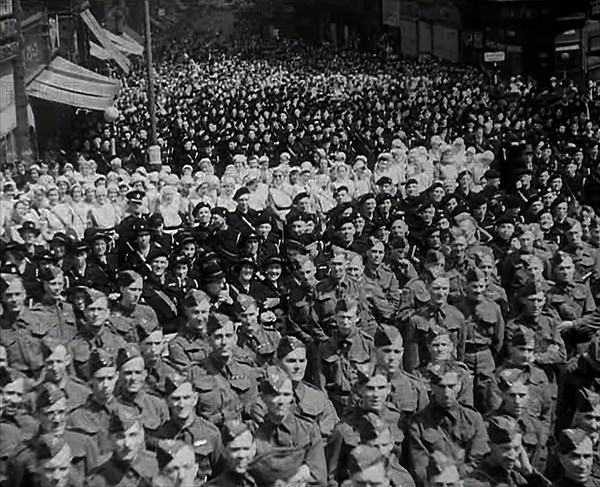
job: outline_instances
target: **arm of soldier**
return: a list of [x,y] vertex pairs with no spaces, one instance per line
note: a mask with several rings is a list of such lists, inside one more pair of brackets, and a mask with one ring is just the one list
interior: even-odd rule
[[372,295],[370,301],[373,308],[375,312],[374,315],[379,319],[388,319],[392,317],[394,313],[394,309],[388,300],[380,286],[376,285],[377,286],[373,286]]
[[475,412],[474,421],[474,433],[468,449],[466,453],[465,463],[463,473],[470,473],[477,465],[482,458],[489,453],[489,439],[486,426],[481,415],[477,412]]
[[494,329],[494,334],[492,342],[492,345],[495,357],[498,357],[502,349],[504,341],[505,329],[505,322],[500,308],[497,304],[497,318],[496,325]]
[[459,320],[459,324],[458,343],[456,343],[456,352],[457,360],[462,362],[464,360],[466,344],[468,325],[465,320],[463,315]]
[[419,347],[420,331],[427,329],[427,324],[423,318],[419,316],[411,316],[404,329],[404,357],[403,361],[405,370],[410,373],[418,368],[420,364]]
[[329,438],[337,424],[338,424],[340,420],[332,402],[328,398],[324,399],[323,412],[319,420],[319,425],[321,432],[322,437],[325,439]]
[[387,294],[387,298],[390,304],[396,311],[400,303],[401,297],[401,293],[398,279],[393,273],[390,280],[390,285],[388,290],[386,294]]
[[176,338],[169,342],[168,347],[168,358],[175,366],[181,370],[185,370],[192,365],[190,360],[184,350],[183,344]]
[[600,308],[597,308],[592,312],[570,322],[563,322],[561,328],[561,332],[571,327],[579,332],[588,334],[591,336],[597,332],[600,328]]
[[337,425],[333,430],[327,441],[325,448],[325,452],[327,471],[327,477],[330,482],[339,480],[338,477],[341,469],[340,466],[344,460],[342,453],[344,445],[343,425]]
[[427,469],[429,461],[429,454],[433,452],[428,451],[421,439],[422,430],[418,422],[412,421],[409,426],[405,442],[408,453],[409,468],[417,485],[425,485],[427,478]]
[[98,444],[87,437],[84,443],[85,455],[85,475],[89,475],[101,462],[101,456]]
[[305,456],[304,464],[301,469],[297,474],[302,478],[310,485],[325,485],[327,480],[327,467],[323,441],[317,425],[313,423],[310,433],[310,441]]
[[550,344],[545,352],[537,352],[535,355],[535,360],[538,365],[548,365],[561,364],[566,362],[567,356],[565,344],[558,330],[555,330],[553,338],[553,343]]

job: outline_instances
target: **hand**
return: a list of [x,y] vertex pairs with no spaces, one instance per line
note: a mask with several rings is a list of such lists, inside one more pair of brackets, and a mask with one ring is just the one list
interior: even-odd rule
[[273,323],[275,322],[277,318],[275,314],[271,311],[267,311],[260,314],[260,321],[263,323]]
[[218,302],[221,303],[233,304],[233,300],[229,294],[228,290],[223,290],[219,292],[218,297]]
[[267,309],[271,309],[276,307],[279,306],[280,302],[280,299],[278,298],[267,298],[264,303],[264,307]]
[[306,465],[302,465],[298,470],[295,475],[288,479],[287,484],[304,485],[310,478],[310,468]]
[[561,334],[567,331],[568,331],[574,327],[574,325],[573,321],[563,321],[565,322],[561,322],[558,326],[558,330]]
[[533,469],[523,446],[521,444],[518,454],[516,469],[523,475],[529,475],[533,473]]

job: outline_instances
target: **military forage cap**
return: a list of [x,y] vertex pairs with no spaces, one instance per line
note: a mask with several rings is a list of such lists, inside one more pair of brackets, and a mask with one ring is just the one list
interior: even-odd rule
[[502,390],[507,390],[512,387],[516,383],[522,383],[526,385],[529,383],[527,376],[521,370],[517,369],[503,369],[498,375],[498,387]]
[[465,275],[467,282],[477,282],[485,279],[485,274],[480,269],[476,268],[470,268]]
[[160,470],[163,470],[176,456],[186,445],[183,441],[175,440],[160,440],[157,445],[156,450],[156,454],[158,465]]
[[288,380],[290,380],[287,374],[279,368],[275,366],[269,366],[266,370],[264,376],[261,381],[261,392],[264,394],[277,394]]
[[527,327],[522,325],[518,325],[514,330],[511,335],[510,340],[512,346],[521,346],[530,345],[535,343],[535,334],[533,330]]
[[277,448],[255,458],[249,467],[248,471],[255,480],[257,485],[268,487],[274,486],[279,481],[285,481],[294,476],[303,463],[305,454],[304,447],[287,447],[285,448]]
[[389,326],[382,325],[378,328],[374,335],[374,344],[376,348],[392,345],[396,341],[401,338],[401,334],[396,328]]
[[64,273],[60,268],[50,265],[41,270],[38,277],[42,281],[47,282],[52,281]]
[[224,327],[228,324],[231,323],[231,319],[227,316],[222,314],[212,313],[208,316],[207,327],[207,333],[209,336],[220,329]]
[[545,290],[541,282],[530,280],[522,287],[520,292],[520,296],[524,298],[541,293],[545,293]]
[[37,440],[35,444],[35,452],[37,460],[40,461],[49,460],[57,456],[67,445],[64,439],[53,434],[42,434]]
[[109,433],[121,433],[128,430],[137,423],[140,423],[141,420],[139,412],[136,408],[119,406],[112,411],[109,421]]
[[362,419],[358,427],[361,442],[366,443],[373,440],[377,438],[384,432],[388,429],[388,425],[377,415],[373,413],[367,413]]
[[54,338],[50,337],[45,337],[41,342],[40,346],[42,355],[45,360],[48,357],[53,354],[56,349],[61,346],[66,347],[62,342]]
[[584,431],[580,429],[566,429],[561,432],[559,442],[558,448],[558,452],[564,454],[569,453],[576,449],[581,443],[585,441],[589,438],[588,434]]
[[142,276],[136,272],[131,270],[126,270],[128,271],[123,271],[118,274],[117,281],[119,287],[127,287],[134,283],[134,282],[142,279]]
[[203,291],[195,289],[191,289],[185,296],[183,300],[183,305],[188,308],[193,308],[199,306],[201,303],[209,301],[209,298]]
[[103,368],[116,366],[114,355],[109,351],[102,349],[94,349],[91,354],[89,363],[90,373],[93,375],[99,370]]
[[451,337],[451,332],[446,328],[434,324],[429,327],[427,331],[426,338],[427,343],[431,343],[437,338],[443,336]]
[[226,421],[221,429],[222,442],[224,446],[226,446],[237,438],[244,433],[250,431],[248,425],[242,421],[238,420],[230,420]]
[[589,360],[597,364],[600,364],[600,332],[597,332],[592,339],[588,347],[587,354]]
[[41,388],[38,393],[36,404],[36,408],[39,410],[43,408],[49,407],[55,404],[60,400],[66,397],[65,392],[60,388],[54,384],[46,382],[42,384]]
[[24,377],[20,373],[14,370],[9,368],[1,367],[0,370],[0,388],[2,389],[6,386],[15,382]]
[[352,475],[363,471],[371,467],[380,463],[387,464],[387,461],[378,448],[373,447],[366,445],[359,445],[350,452],[348,463],[349,474]]
[[489,420],[487,429],[490,441],[495,444],[505,444],[511,442],[517,434],[521,434],[521,431],[516,421],[512,418],[505,416],[496,416]]
[[126,363],[138,357],[142,357],[140,350],[138,346],[134,344],[128,343],[122,348],[118,352],[116,362],[118,368],[120,368]]
[[167,395],[171,394],[181,386],[187,383],[192,384],[191,380],[186,376],[181,374],[175,373],[170,373],[165,379],[165,391]]
[[455,363],[451,361],[442,361],[432,364],[428,369],[429,379],[432,384],[437,384],[448,374],[460,374],[459,369]]
[[585,388],[580,388],[577,394],[577,398],[576,409],[579,412],[591,412],[600,405],[600,394],[596,393],[589,389]]
[[438,476],[448,469],[456,466],[455,462],[453,459],[442,452],[436,450],[429,456],[429,460],[427,468],[427,478],[430,479],[434,477]]
[[280,360],[290,353],[296,350],[301,348],[306,350],[306,345],[302,341],[295,337],[289,336],[284,336],[279,343],[277,350],[277,356]]

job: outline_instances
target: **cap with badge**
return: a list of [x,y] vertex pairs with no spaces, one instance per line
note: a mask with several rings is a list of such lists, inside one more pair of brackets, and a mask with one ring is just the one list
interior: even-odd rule
[[303,464],[305,455],[305,449],[301,446],[295,447],[286,447],[273,449],[255,458],[249,466],[248,472],[258,485],[266,487],[272,487],[286,481],[295,475]]
[[143,199],[146,195],[143,191],[135,190],[127,193],[126,196],[127,200],[131,203],[136,204],[141,204],[143,203]]
[[531,345],[535,343],[535,332],[531,329],[525,326],[521,325],[517,325],[511,333],[509,333],[510,341],[511,345],[516,347],[521,346]]
[[121,368],[125,364],[130,361],[139,358],[143,360],[141,352],[138,346],[132,343],[128,343],[118,351],[116,361],[117,368]]
[[33,221],[25,221],[21,226],[18,231],[21,235],[26,232],[30,232],[37,236],[40,234],[40,230],[37,227]]
[[38,461],[44,461],[53,459],[67,447],[68,445],[63,437],[52,434],[42,434],[35,440],[35,456]]
[[136,272],[131,270],[126,271],[122,271],[118,274],[117,278],[117,282],[119,287],[127,287],[137,281],[142,281],[142,276]]
[[36,400],[36,409],[40,410],[43,408],[49,407],[55,404],[60,400],[67,397],[66,396],[65,392],[59,387],[52,383],[46,382],[40,386]]
[[213,334],[217,331],[223,328],[233,321],[226,315],[218,313],[211,313],[208,318],[207,323],[207,335],[209,336]]
[[162,471],[177,455],[181,450],[187,446],[183,441],[177,440],[159,440],[156,446],[156,457],[158,464],[160,470]]
[[132,233],[136,235],[137,236],[146,235],[150,235],[151,233],[151,229],[149,225],[143,220],[142,219],[138,219],[132,226]]
[[53,265],[48,265],[40,270],[38,277],[41,281],[48,282],[52,281],[59,277],[63,275],[63,270]]
[[347,465],[350,476],[352,476],[365,470],[381,463],[387,465],[387,460],[378,448],[366,445],[359,445],[350,452]]
[[250,429],[246,423],[240,420],[228,420],[222,425],[221,432],[222,444],[226,446],[240,436],[245,433],[250,431]]
[[180,387],[185,384],[193,385],[191,379],[185,375],[174,372],[167,375],[165,379],[165,391],[167,395],[171,395],[174,392]]
[[519,382],[525,385],[529,385],[529,380],[527,375],[523,371],[519,369],[514,369],[508,368],[501,370],[498,374],[497,381],[499,389],[505,391],[509,389]]
[[223,270],[217,262],[211,261],[202,267],[202,271],[201,276],[202,282],[206,284],[222,280],[225,276]]
[[112,367],[116,367],[116,363],[115,361],[114,354],[109,351],[102,349],[96,349],[91,352],[89,363],[90,374],[93,375],[100,370],[104,368]]
[[577,449],[580,445],[586,441],[591,441],[589,435],[582,429],[575,428],[573,429],[566,429],[561,432],[559,440],[557,449],[558,453],[563,454],[567,454]]
[[111,415],[109,419],[109,433],[123,433],[127,431],[136,424],[140,424],[141,420],[141,417],[138,409],[118,405],[111,410]]
[[576,407],[576,411],[580,412],[585,413],[593,412],[596,408],[600,407],[600,394],[586,388],[580,388],[577,393]]
[[236,201],[240,198],[245,195],[249,195],[250,194],[250,190],[246,187],[245,186],[240,188],[235,192],[233,197],[234,201]]
[[302,341],[297,338],[292,336],[286,335],[280,341],[277,350],[277,358],[282,359],[290,353],[298,349],[306,349],[306,345]]
[[261,393],[267,395],[274,394],[278,394],[286,383],[291,380],[287,374],[278,367],[274,366],[269,366],[265,371],[264,375],[261,381],[260,386]]
[[402,343],[402,336],[399,331],[395,328],[390,326],[383,325],[378,327],[374,335],[374,344],[377,348],[391,345],[397,341],[401,341],[399,342]]
[[545,294],[546,289],[542,283],[536,280],[530,280],[522,286],[519,293],[522,298],[524,298],[535,295],[540,294]]
[[42,356],[45,359],[52,355],[58,347],[64,347],[66,352],[67,348],[66,345],[62,342],[55,338],[51,337],[44,337],[40,344],[40,348]]
[[471,283],[475,282],[479,282],[483,280],[485,280],[485,275],[481,269],[477,268],[471,268],[466,272],[465,277],[467,282]]
[[502,444],[511,443],[517,435],[521,434],[521,430],[516,420],[507,416],[495,416],[488,420],[487,428],[489,439],[491,443],[500,445]]

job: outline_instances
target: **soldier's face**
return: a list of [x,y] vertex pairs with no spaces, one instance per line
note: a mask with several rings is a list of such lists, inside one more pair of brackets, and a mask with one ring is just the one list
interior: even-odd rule
[[379,374],[370,378],[366,384],[362,385],[360,389],[361,403],[363,409],[370,411],[380,411],[385,404],[386,399],[390,393],[390,385],[388,379],[383,375]]
[[280,278],[282,273],[282,269],[281,265],[277,264],[271,264],[266,268],[265,273],[268,280],[272,282],[276,282]]
[[84,314],[87,324],[94,327],[101,327],[105,323],[108,318],[109,314],[108,303],[107,299],[103,297],[92,303],[87,306],[84,310]]
[[160,329],[150,334],[145,340],[141,342],[140,346],[141,350],[145,363],[152,363],[159,359],[163,352],[165,346],[163,333]]
[[307,365],[307,357],[305,348],[298,348],[284,356],[280,363],[280,367],[289,375],[293,382],[301,382],[304,378]]
[[377,360],[379,365],[383,366],[388,374],[393,374],[400,370],[404,350],[401,336],[397,338],[389,345],[377,348]]
[[546,301],[545,296],[543,292],[540,292],[529,296],[524,299],[524,312],[527,316],[536,317],[540,316],[543,310]]
[[461,383],[457,373],[447,373],[437,382],[432,382],[431,386],[433,398],[436,403],[444,409],[448,409],[455,405],[458,401],[458,397],[461,387]]
[[93,246],[93,250],[95,255],[98,256],[103,256],[106,254],[107,250],[107,242],[103,239],[98,239],[94,242]]
[[356,257],[351,260],[348,264],[346,271],[349,277],[353,279],[359,279],[363,276],[364,272],[364,266],[360,257]]
[[217,355],[227,359],[231,356],[234,344],[237,338],[235,323],[228,322],[221,328],[215,331],[209,338],[210,343],[213,350]]
[[484,298],[484,294],[486,287],[486,281],[483,279],[472,282],[467,283],[467,295],[472,299],[478,302],[482,301]]
[[61,273],[54,278],[50,281],[45,281],[44,284],[45,291],[52,297],[57,298],[61,296],[64,289],[65,282],[64,281],[64,277]]
[[237,474],[243,474],[246,472],[251,461],[254,457],[256,453],[256,445],[252,435],[248,430],[237,437],[226,446],[224,450],[224,456],[226,464]]
[[274,419],[281,420],[287,417],[294,399],[293,394],[293,387],[291,379],[285,381],[279,388],[277,392],[270,394],[263,394],[263,401],[265,402],[269,415]]
[[103,367],[94,373],[91,381],[92,391],[95,396],[102,401],[106,401],[112,398],[116,385],[118,377],[116,367]]
[[578,247],[582,246],[582,239],[583,233],[581,227],[578,225],[576,225],[567,232],[567,238],[570,246]]
[[350,485],[353,487],[389,487],[390,482],[385,464],[381,462],[355,473],[350,479]]
[[258,325],[258,315],[259,317],[258,309],[256,305],[252,304],[246,309],[243,312],[239,314],[240,321],[242,325],[245,329],[255,329]]
[[502,466],[504,470],[508,472],[512,471],[516,466],[522,442],[522,438],[521,435],[516,435],[514,439],[510,443],[500,444],[495,444],[490,442],[490,458],[494,465]]
[[345,256],[335,256],[331,262],[330,269],[330,273],[331,277],[337,280],[341,279],[344,277],[348,263]]
[[118,459],[125,463],[130,463],[136,458],[145,440],[144,430],[140,423],[137,422],[124,432],[113,433],[112,437],[114,446],[113,451],[117,459]]
[[371,262],[375,265],[379,265],[382,263],[385,256],[385,249],[383,244],[378,243],[370,249],[368,254]]
[[139,301],[141,297],[143,289],[143,283],[142,279],[138,279],[132,283],[128,286],[121,287],[121,291],[124,303],[131,306],[136,305]]
[[428,349],[433,360],[451,360],[454,349],[454,344],[451,339],[449,335],[442,334],[434,338],[428,345]]
[[437,305],[441,305],[446,303],[449,295],[450,287],[449,281],[446,279],[436,279],[431,283],[430,288],[430,293],[432,302]]
[[316,269],[315,264],[311,261],[303,263],[300,267],[296,272],[297,277],[302,285],[311,285],[315,281]]
[[378,435],[375,439],[371,440],[367,443],[368,445],[378,449],[384,457],[388,458],[391,454],[393,450],[394,446],[393,439],[389,428]]
[[132,394],[136,394],[143,388],[147,374],[144,365],[144,360],[140,357],[136,357],[123,364],[119,371],[119,378],[128,393]]
[[192,414],[198,400],[198,394],[193,389],[192,384],[188,383],[184,383],[168,396],[168,402],[172,417],[182,420],[188,419]]
[[356,325],[358,321],[357,309],[356,308],[343,311],[338,311],[335,316],[336,325],[339,336],[349,336],[353,333],[356,328]]
[[250,195],[246,194],[245,195],[241,195],[237,200],[237,205],[238,209],[242,212],[247,212],[249,208],[249,196]]
[[59,382],[67,375],[67,371],[71,358],[65,347],[61,345],[56,347],[52,354],[47,357],[44,362],[46,380],[53,382]]
[[173,459],[169,462],[163,470],[164,475],[170,480],[173,487],[185,487],[194,485],[198,469],[198,465],[196,462],[195,454],[191,447],[187,446],[180,449]]
[[168,268],[168,261],[167,257],[161,257],[156,258],[151,261],[150,265],[153,273],[157,276],[163,276]]
[[51,433],[62,434],[67,424],[68,410],[67,400],[64,396],[52,405],[44,408],[40,412],[40,421],[42,429],[45,433]]
[[565,477],[570,480],[579,484],[584,484],[589,480],[591,475],[594,457],[593,445],[591,439],[586,438],[571,452],[564,454],[559,454],[560,462],[563,468]]
[[484,274],[486,278],[486,279],[490,279],[494,274],[495,267],[493,262],[491,258],[489,259],[482,260],[478,267]]
[[462,238],[460,238],[455,240],[452,244],[452,254],[456,259],[460,260],[465,258],[466,256],[466,251],[467,247],[466,240]]
[[188,326],[194,330],[200,333],[204,333],[206,329],[206,326],[209,315],[210,309],[210,301],[205,301],[193,307],[186,307],[185,311],[188,322]]
[[6,310],[10,313],[17,313],[24,308],[26,295],[24,286],[20,280],[16,280],[11,282],[4,293],[2,297],[2,301],[4,305]]
[[0,394],[0,410],[8,416],[13,416],[17,413],[21,406],[25,391],[25,385],[23,379],[17,379],[15,381],[5,385]]
[[514,417],[519,418],[525,412],[525,408],[529,395],[529,387],[525,384],[521,382],[516,382],[506,390],[502,392],[503,407],[507,413]]
[[585,412],[577,411],[574,416],[571,426],[583,429],[588,434],[592,440],[593,444],[597,446],[600,439],[600,405],[593,408],[592,411]]
[[575,267],[571,259],[565,257],[555,268],[555,272],[557,281],[562,282],[571,282],[574,277]]
[[40,477],[42,487],[64,487],[67,485],[71,469],[72,453],[71,448],[66,444],[59,453],[49,460],[43,461],[38,464],[38,470]]
[[511,362],[518,366],[522,366],[533,362],[535,357],[534,355],[535,353],[534,343],[532,341],[531,343],[515,346],[509,345],[508,349]]

